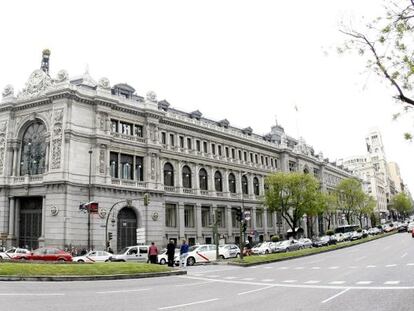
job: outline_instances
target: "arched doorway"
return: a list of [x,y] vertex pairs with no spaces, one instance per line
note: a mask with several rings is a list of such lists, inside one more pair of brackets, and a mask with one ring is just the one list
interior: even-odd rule
[[118,214],[117,233],[117,250],[119,251],[123,248],[129,246],[137,244],[137,216],[135,212],[131,207],[125,207],[120,210]]
[[39,242],[38,240],[41,235],[42,225],[42,197],[31,197],[29,198],[20,198],[19,233],[19,239],[18,246],[30,249],[37,249],[39,246]]

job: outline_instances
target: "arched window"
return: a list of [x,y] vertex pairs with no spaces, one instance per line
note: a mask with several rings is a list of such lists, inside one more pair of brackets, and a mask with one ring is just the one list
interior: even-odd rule
[[191,178],[191,171],[189,167],[188,166],[184,166],[182,170],[182,183],[184,188],[190,188],[192,187]]
[[235,177],[233,173],[230,173],[228,178],[229,186],[229,192],[232,193],[236,193],[236,181]]
[[45,125],[41,121],[36,121],[27,128],[22,138],[21,160],[20,163],[20,175],[25,175],[27,174],[32,175],[41,174],[45,172],[46,146],[46,135],[47,133]]
[[208,190],[208,180],[207,175],[208,177],[206,170],[203,168],[201,168],[199,172],[199,178],[200,190]]
[[222,192],[222,176],[220,172],[218,171],[216,171],[214,176],[215,184],[215,190],[218,192]]
[[303,171],[304,174],[309,174],[309,169],[305,167]]
[[170,163],[166,163],[164,166],[164,185],[167,186],[174,186],[174,174],[173,167]]
[[248,194],[248,180],[246,175],[243,175],[242,178],[242,193],[244,194]]
[[259,189],[259,181],[257,177],[254,177],[253,182],[254,193],[255,195],[259,195],[260,190]]

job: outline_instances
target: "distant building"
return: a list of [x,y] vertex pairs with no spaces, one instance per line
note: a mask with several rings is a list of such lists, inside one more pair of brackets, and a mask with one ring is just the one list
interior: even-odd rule
[[[265,176],[278,171],[299,171],[315,175],[321,182],[322,189],[330,191],[342,180],[353,175],[318,155],[301,139],[297,140],[285,134],[282,126],[274,125],[270,134],[263,136],[255,134],[249,126],[242,129],[231,126],[228,120],[215,121],[205,118],[199,110],[188,113],[172,108],[166,100],[158,100],[154,91],[141,96],[127,83],[111,85],[108,79],[103,78],[96,82],[87,71],[81,76],[72,79],[63,69],[53,79],[49,74],[49,53],[44,53],[41,69],[32,73],[23,90],[16,95],[12,86],[7,86],[3,91],[0,106],[0,240],[4,243],[34,248],[45,245],[86,247],[89,232],[92,247],[103,249],[105,245],[105,227],[108,220],[108,231],[112,233],[111,248],[116,249],[142,242],[154,241],[159,245],[165,245],[169,239],[180,240],[185,238],[192,243],[213,243],[212,216],[218,215],[218,230],[222,241],[237,242],[241,239],[236,209],[242,207],[251,213],[247,234],[249,238],[256,240],[268,239],[275,234],[285,234],[288,229],[281,216],[267,210],[262,204]],[[90,227],[82,203],[98,202],[98,213],[91,214]],[[305,218],[300,226],[311,225],[315,233],[325,231],[321,216],[312,225]],[[148,208],[144,204],[144,196],[149,198]]]

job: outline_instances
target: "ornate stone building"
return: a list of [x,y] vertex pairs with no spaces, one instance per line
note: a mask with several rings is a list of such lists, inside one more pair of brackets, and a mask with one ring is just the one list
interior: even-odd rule
[[[142,241],[154,241],[159,245],[167,244],[168,239],[186,239],[193,243],[211,243],[213,239],[211,224],[213,215],[219,215],[218,228],[221,238],[228,242],[238,241],[240,234],[235,208],[241,207],[252,212],[247,232],[253,240],[266,239],[275,234],[285,234],[287,229],[280,216],[267,211],[261,203],[265,176],[277,171],[301,171],[313,174],[319,178],[324,189],[333,188],[342,178],[351,177],[350,173],[323,159],[322,154],[315,155],[312,148],[303,141],[287,136],[281,126],[273,126],[270,134],[263,136],[255,134],[249,126],[243,129],[232,127],[226,119],[217,122],[206,118],[198,111],[187,113],[171,108],[167,100],[158,101],[155,92],[148,92],[145,98],[137,95],[134,88],[126,84],[111,85],[106,77],[95,82],[87,71],[82,77],[70,79],[66,70],[59,71],[55,78],[49,77],[48,55],[47,50],[43,58],[41,69],[32,73],[23,90],[16,95],[11,85],[4,89],[0,106],[0,237],[2,244],[35,247],[46,245],[86,247],[89,235],[92,247],[104,249],[106,221],[113,236],[111,247],[116,249]],[[91,214],[88,226],[88,217],[79,206],[90,201],[99,202],[98,213]],[[324,230],[322,221],[313,224],[314,233]],[[147,207],[142,203],[146,193],[150,200]]]

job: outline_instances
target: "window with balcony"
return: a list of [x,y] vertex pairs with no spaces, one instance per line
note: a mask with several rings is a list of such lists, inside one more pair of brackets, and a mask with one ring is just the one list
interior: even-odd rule
[[118,178],[118,153],[110,152],[110,174],[112,178]]
[[166,133],[165,132],[161,132],[161,143],[165,145],[166,143]]
[[120,130],[121,133],[125,135],[132,135],[132,124],[124,122],[120,122],[119,124]]
[[235,158],[235,150],[233,147],[231,150],[231,156],[234,160]]
[[222,184],[222,176],[220,172],[218,171],[216,171],[214,176],[215,184],[215,189],[217,192],[221,192],[223,191]]
[[229,158],[229,148],[227,147],[225,147],[225,154],[226,158]]
[[184,148],[184,137],[183,136],[179,136],[179,144],[180,148]]
[[196,149],[199,153],[201,150],[201,145],[200,140],[196,140]]
[[242,193],[244,194],[248,194],[248,180],[246,175],[243,175],[242,178]]
[[184,166],[182,169],[182,183],[184,188],[192,188],[191,175],[191,171],[189,167],[188,166]]
[[289,161],[289,171],[292,172],[296,171],[296,163],[292,161]]
[[166,224],[165,222],[166,227],[176,227],[177,225],[177,209],[175,204],[170,204],[166,203],[165,206],[165,216]]
[[236,179],[234,174],[232,173],[230,173],[228,178],[229,186],[229,192],[232,193],[236,193]]
[[129,155],[121,154],[121,178],[124,179],[128,179],[132,180],[133,178],[133,172],[132,174],[133,168],[133,157]]
[[111,120],[111,132],[115,133],[118,132],[118,121],[116,120]]
[[202,206],[201,211],[202,223],[202,227],[205,228],[209,227],[211,224],[211,216],[210,207],[208,206]]
[[247,161],[247,152],[244,152],[244,161]]
[[258,228],[262,228],[263,226],[263,210],[261,209],[257,209],[256,212],[256,227]]
[[208,190],[208,179],[206,170],[203,168],[201,168],[199,172],[199,178],[200,190]]
[[175,146],[175,141],[174,137],[175,135],[174,134],[170,134],[170,146],[173,146],[171,147]]
[[140,125],[134,125],[134,135],[139,137],[143,137],[143,127]]
[[217,207],[216,214],[218,219],[217,220],[217,224],[219,228],[225,228],[226,221],[225,216],[225,208],[223,207]]
[[42,174],[45,172],[46,168],[45,162],[46,158],[46,151],[47,147],[46,138],[47,133],[45,125],[39,120],[38,120],[28,126],[23,135],[21,144],[22,143],[20,163],[20,175],[22,176],[27,174],[32,175]]
[[242,160],[242,154],[241,150],[238,150],[238,159],[241,160]]
[[204,140],[203,145],[203,151],[204,153],[208,153],[207,141],[206,143]]
[[271,160],[271,167],[274,167],[274,162],[272,157]]
[[218,150],[218,155],[221,156],[222,156],[222,146],[220,145],[217,146]]
[[191,138],[187,138],[187,149],[190,150],[192,149],[192,142]]
[[184,208],[184,219],[185,227],[188,228],[194,228],[195,226],[195,219],[194,206],[192,205],[185,205]]
[[216,148],[215,144],[211,144],[211,146],[212,154],[215,155],[216,153]]
[[144,176],[143,159],[144,161],[143,157],[136,156],[135,161],[135,179],[138,181],[142,181],[144,180]]
[[258,196],[260,193],[259,181],[257,177],[254,177],[253,182],[254,194]]
[[164,185],[167,186],[174,186],[174,172],[173,167],[170,163],[166,163],[164,166],[164,171],[163,169],[164,177]]

